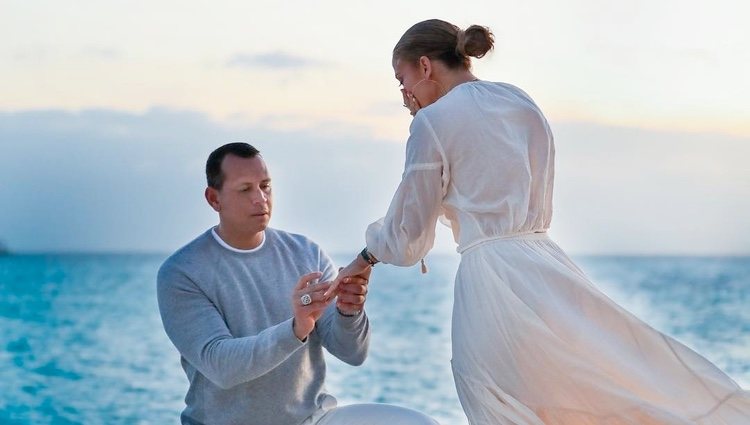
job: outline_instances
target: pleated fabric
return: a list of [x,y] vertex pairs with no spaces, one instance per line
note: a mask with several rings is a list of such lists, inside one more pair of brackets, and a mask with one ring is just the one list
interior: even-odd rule
[[456,279],[452,334],[453,348],[452,367],[460,401],[472,425],[750,425],[750,395],[710,362],[686,346],[646,324],[605,296],[544,232],[502,238],[481,243],[463,253]]

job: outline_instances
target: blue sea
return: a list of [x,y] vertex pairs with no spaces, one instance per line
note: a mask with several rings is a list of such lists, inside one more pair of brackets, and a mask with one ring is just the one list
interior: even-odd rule
[[[0,424],[178,424],[187,381],[179,365],[179,356],[162,330],[155,297],[155,273],[166,255],[20,255],[0,257]],[[430,255],[427,260],[431,271],[423,276],[417,268],[377,267],[372,277],[367,310],[371,320],[373,333],[370,356],[362,367],[351,367],[329,358],[328,388],[343,404],[374,401],[399,404],[425,411],[445,424],[467,424],[454,391],[450,367],[450,324],[453,278],[459,259],[457,255]],[[670,334],[708,357],[747,389],[750,385],[750,257],[575,257],[576,261],[606,294],[655,327]],[[348,257],[337,257],[340,264]]]

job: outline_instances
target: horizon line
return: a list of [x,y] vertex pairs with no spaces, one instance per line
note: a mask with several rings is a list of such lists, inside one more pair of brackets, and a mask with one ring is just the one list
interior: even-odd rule
[[[604,251],[600,252],[566,252],[566,254],[575,257],[620,257],[635,258],[640,257],[689,258],[750,258],[750,252],[701,253],[667,252]],[[162,256],[166,257],[174,253],[177,249],[170,251],[148,250],[26,250],[18,251],[10,250],[0,253],[0,258],[8,257],[56,255],[63,256],[69,255],[112,256],[124,255]],[[453,256],[460,259],[460,254],[454,251],[437,250],[426,255],[442,257]],[[348,252],[338,250],[326,251],[329,256],[333,257],[355,255],[356,251]]]

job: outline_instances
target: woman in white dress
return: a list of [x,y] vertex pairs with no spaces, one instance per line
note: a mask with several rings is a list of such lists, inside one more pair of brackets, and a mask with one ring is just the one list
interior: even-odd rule
[[525,92],[511,85],[477,80],[471,72],[470,57],[482,58],[493,46],[493,36],[486,27],[472,26],[465,31],[440,19],[417,23],[404,34],[393,50],[393,65],[406,105],[414,116],[406,149],[406,163],[403,177],[385,217],[369,226],[366,233],[367,246],[337,279],[357,274],[378,261],[401,266],[415,265],[432,247],[438,219],[451,225],[461,258],[455,284],[452,336],[454,379],[463,409],[473,425],[515,424],[520,425],[750,425],[750,395],[714,365],[677,341],[651,328],[602,294],[546,234],[551,221],[554,166],[553,136],[541,111]]

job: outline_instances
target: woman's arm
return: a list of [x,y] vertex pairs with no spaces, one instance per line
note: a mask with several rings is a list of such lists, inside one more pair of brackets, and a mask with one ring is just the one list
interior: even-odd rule
[[[410,128],[410,136],[407,143],[405,168],[402,178],[385,216],[369,226],[366,232],[367,251],[380,262],[402,266],[414,265],[427,254],[434,244],[436,222],[439,216],[449,177],[449,168],[438,139],[424,113],[419,113],[415,118]],[[342,270],[327,294],[335,293],[340,279],[360,274],[371,266],[360,254]]]

